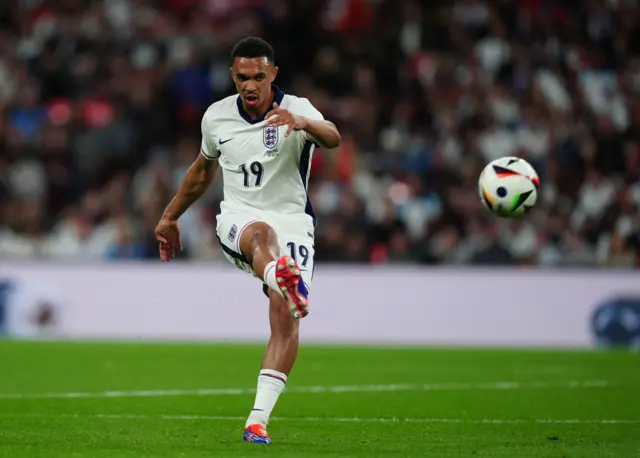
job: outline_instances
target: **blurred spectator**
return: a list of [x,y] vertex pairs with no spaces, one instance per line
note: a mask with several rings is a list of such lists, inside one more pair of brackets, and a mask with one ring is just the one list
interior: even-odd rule
[[[475,0],[439,1],[350,0],[100,1],[6,0],[0,3],[0,259],[153,259],[158,255],[152,229],[198,151],[200,118],[209,103],[234,92],[226,61],[230,47],[240,37],[255,33],[274,43],[280,72],[277,82],[283,89],[309,98],[322,112],[340,125],[344,143],[335,151],[317,151],[309,192],[319,218],[316,249],[318,261],[384,263],[636,267],[640,260],[640,26],[637,0],[570,2]],[[521,221],[496,220],[480,206],[475,180],[485,162],[504,155],[521,155],[533,164],[543,180],[538,205]],[[185,249],[182,259],[220,259],[214,230],[222,189],[220,180],[181,220]]]

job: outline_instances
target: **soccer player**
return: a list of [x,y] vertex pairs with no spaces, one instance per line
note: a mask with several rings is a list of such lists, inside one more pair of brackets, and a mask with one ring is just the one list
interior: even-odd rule
[[243,438],[247,442],[268,444],[272,442],[266,430],[267,423],[296,359],[298,348],[299,320],[308,314],[308,298],[314,267],[314,238],[315,218],[307,191],[312,156],[315,145],[333,149],[340,144],[340,135],[335,125],[324,119],[321,113],[306,99],[284,93],[273,84],[278,72],[272,47],[262,39],[250,37],[237,42],[231,53],[231,72],[238,94],[222,99],[209,107],[202,119],[202,141],[200,154],[189,169],[179,190],[165,210],[155,230],[162,261],[171,261],[181,246],[178,218],[206,191],[220,166],[223,174],[224,197],[217,220],[216,234],[226,258],[238,267],[263,281],[263,290],[268,297],[271,334],[262,362],[254,405],[246,422]]

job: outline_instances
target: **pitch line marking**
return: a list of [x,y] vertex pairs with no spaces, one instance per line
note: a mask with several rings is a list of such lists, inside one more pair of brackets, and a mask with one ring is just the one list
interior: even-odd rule
[[[271,421],[282,422],[325,422],[348,423],[397,423],[446,424],[564,424],[633,425],[640,425],[640,420],[620,419],[494,419],[430,418],[410,418],[390,417],[386,418],[358,417],[273,417]],[[7,418],[65,418],[86,419],[90,418],[99,419],[132,420],[150,420],[159,419],[171,421],[245,421],[247,417],[241,416],[184,415],[163,415],[121,414],[69,414],[3,413],[0,417]]]
[[[507,390],[561,388],[573,389],[594,388],[604,388],[614,386],[612,382],[600,380],[589,380],[585,381],[549,382],[517,382],[513,381],[501,382],[478,382],[474,383],[460,382],[416,384],[386,384],[364,385],[322,386],[303,386],[286,388],[286,392],[293,393],[350,393],[383,392],[430,391],[463,390]],[[229,396],[255,394],[255,388],[215,388],[211,389],[186,389],[118,391],[88,392],[34,393],[0,393],[0,399],[72,399],[117,398],[160,397],[185,396]]]

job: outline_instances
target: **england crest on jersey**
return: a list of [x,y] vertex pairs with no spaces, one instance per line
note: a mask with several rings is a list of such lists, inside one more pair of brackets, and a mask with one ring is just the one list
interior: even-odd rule
[[269,149],[275,148],[278,143],[278,128],[273,126],[266,126],[263,130],[263,142],[265,146]]

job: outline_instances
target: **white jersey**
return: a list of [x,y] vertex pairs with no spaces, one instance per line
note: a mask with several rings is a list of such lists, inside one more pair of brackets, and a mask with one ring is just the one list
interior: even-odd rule
[[[295,131],[285,138],[288,126],[275,127],[267,126],[264,117],[253,121],[245,111],[239,96],[233,95],[219,101],[209,107],[202,119],[202,138],[201,155],[210,160],[218,159],[222,170],[224,198],[221,207],[221,213],[261,213],[287,215],[308,215],[315,226],[315,218],[307,190],[314,144],[303,131]],[[281,108],[313,120],[323,120],[323,116],[307,99],[285,94],[275,87],[275,100]]]

